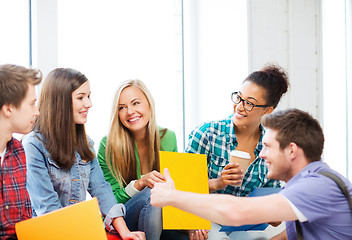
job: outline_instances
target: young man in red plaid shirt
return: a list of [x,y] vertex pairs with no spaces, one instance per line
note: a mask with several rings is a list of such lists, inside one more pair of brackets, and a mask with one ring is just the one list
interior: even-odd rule
[[7,64],[5,65],[0,65],[0,159],[1,163],[0,172],[0,239],[17,239],[15,231],[15,223],[32,217],[32,211],[29,196],[26,189],[26,160],[24,151],[22,145],[19,141],[12,137],[13,133],[25,134],[31,131],[34,119],[39,113],[36,104],[36,93],[35,86],[41,82],[42,76],[40,71],[19,66]]

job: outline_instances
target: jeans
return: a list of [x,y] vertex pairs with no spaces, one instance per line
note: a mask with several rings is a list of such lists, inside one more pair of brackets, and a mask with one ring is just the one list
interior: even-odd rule
[[160,240],[189,240],[189,237],[187,232],[186,231],[172,230],[163,230]]
[[151,206],[150,201],[150,189],[151,188],[147,187],[134,196],[125,203],[126,211],[125,221],[128,227],[131,231],[144,231],[147,240],[159,240],[162,230],[162,215],[161,208]]

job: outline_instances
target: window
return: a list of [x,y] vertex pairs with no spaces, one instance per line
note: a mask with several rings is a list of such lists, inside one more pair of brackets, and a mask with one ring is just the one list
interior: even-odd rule
[[93,104],[86,127],[88,133],[98,146],[102,137],[108,133],[111,109],[114,95],[120,83],[128,79],[140,79],[146,84],[154,98],[156,105],[157,122],[159,126],[166,127],[175,131],[180,143],[182,143],[182,121],[183,117],[182,86],[182,8],[181,1],[166,1],[162,0],[148,1],[142,0],[116,1],[102,0],[104,1],[64,0],[58,2],[58,60],[59,66],[75,68],[85,74],[91,82],[92,98]]
[[29,20],[29,1],[19,0],[5,0],[0,2],[0,29],[1,33],[0,44],[0,64],[5,64],[7,63],[25,66],[28,67],[30,63],[29,51],[30,41],[29,29],[30,25]]
[[[323,102],[324,110],[324,124],[325,142],[324,159],[330,166],[342,174],[352,179],[352,174],[348,167],[352,162],[351,144],[352,138],[351,130],[352,126],[351,109],[351,46],[351,0],[340,0],[336,1],[323,1],[323,56],[324,98]],[[332,98],[339,99],[334,101]]]
[[346,26],[346,69],[347,74],[346,81],[347,103],[347,135],[347,162],[346,167],[347,171],[347,175],[352,182],[352,0],[346,0],[346,22],[345,20]]
[[194,127],[205,121],[225,118],[233,112],[230,94],[236,90],[247,75],[247,30],[246,1],[220,1],[210,0],[204,1],[158,0],[150,1],[140,0],[118,1],[108,0],[96,1],[74,0],[76,1],[60,0],[58,4],[58,66],[75,68],[87,76],[91,83],[93,107],[90,112],[86,128],[88,133],[98,146],[101,138],[108,133],[111,109],[114,95],[121,81],[138,78],[144,82],[151,92],[156,103],[157,122],[161,126],[176,131],[179,151],[183,151],[189,134]]
[[198,125],[206,121],[225,119],[233,112],[233,107],[231,99],[231,92],[238,91],[243,80],[247,77],[248,73],[247,1],[243,1],[224,0],[220,1],[214,0],[202,0],[198,1],[185,1],[184,10],[184,36],[185,40],[184,51],[185,65],[184,69],[185,79],[185,136],[187,145],[188,134]]

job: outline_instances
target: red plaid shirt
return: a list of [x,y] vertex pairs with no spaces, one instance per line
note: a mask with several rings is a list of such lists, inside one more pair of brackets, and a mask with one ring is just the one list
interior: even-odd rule
[[26,160],[24,150],[21,143],[13,137],[7,144],[7,146],[2,165],[0,169],[0,239],[6,239],[16,237],[15,228],[15,223],[32,217],[32,212],[29,195],[26,189]]

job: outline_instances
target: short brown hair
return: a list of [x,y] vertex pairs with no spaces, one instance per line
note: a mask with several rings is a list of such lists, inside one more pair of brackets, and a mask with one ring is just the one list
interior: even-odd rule
[[41,82],[42,78],[41,70],[26,68],[21,66],[10,64],[6,64],[4,65],[0,65],[0,108],[6,104],[12,104],[16,107],[20,107],[19,106],[26,95],[28,90],[28,84],[37,85]]
[[298,146],[302,148],[307,160],[311,162],[320,160],[323,151],[324,143],[324,137],[322,129],[318,121],[306,112],[296,109],[286,109],[288,110],[283,110],[272,113],[264,117],[262,121],[263,126],[270,129],[278,131],[276,138],[280,145],[280,148],[283,149],[293,142]]

